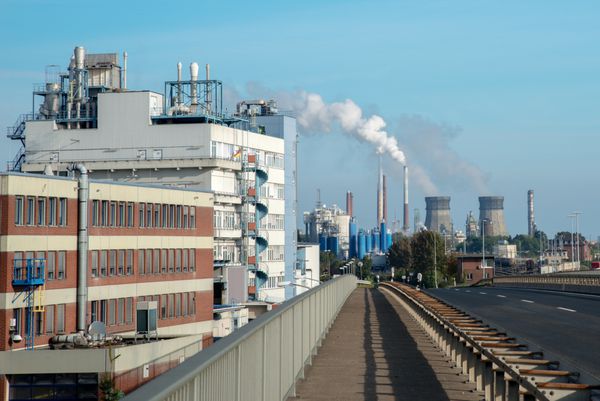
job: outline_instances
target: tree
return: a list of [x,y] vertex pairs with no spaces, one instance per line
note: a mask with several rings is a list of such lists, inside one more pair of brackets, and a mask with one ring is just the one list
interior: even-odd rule
[[[411,242],[412,265],[413,269],[416,273],[422,273],[424,282],[427,287],[435,287],[435,277],[437,276],[438,285],[443,279],[443,273],[446,269],[446,258],[443,237],[438,233],[431,231],[423,231],[413,235]],[[434,270],[434,263],[437,267],[437,275]]]
[[394,242],[389,249],[387,257],[388,257],[389,264],[397,269],[402,269],[406,270],[410,268],[412,263],[412,256],[410,238],[403,236],[398,238],[398,240]]

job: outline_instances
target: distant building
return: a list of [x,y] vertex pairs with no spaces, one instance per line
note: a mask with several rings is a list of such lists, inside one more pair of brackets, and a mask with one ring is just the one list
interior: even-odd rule
[[465,233],[467,238],[474,238],[479,236],[479,229],[477,221],[472,212],[471,210],[467,215],[465,226]]
[[493,246],[492,254],[498,258],[507,259],[515,259],[517,256],[517,247],[513,244],[509,244],[506,240],[502,240]]
[[457,277],[457,282],[464,282],[468,284],[474,284],[484,279],[493,278],[494,276],[495,257],[486,255],[485,260],[485,265],[482,267],[483,260],[481,254],[462,254],[457,257],[458,264]]
[[304,221],[309,241],[315,243],[321,243],[321,251],[331,251],[329,244],[333,243],[337,244],[336,256],[344,258],[348,257],[350,237],[349,239],[350,216],[343,210],[334,204],[329,207],[323,204],[316,207],[313,211],[304,213]]

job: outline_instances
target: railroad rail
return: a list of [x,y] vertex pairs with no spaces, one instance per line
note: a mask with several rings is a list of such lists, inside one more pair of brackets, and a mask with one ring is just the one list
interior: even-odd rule
[[599,385],[578,383],[579,373],[559,369],[560,362],[544,359],[543,352],[529,350],[527,345],[490,326],[455,307],[409,286],[397,283],[383,283],[379,287],[396,295],[412,316],[418,321],[442,352],[454,362],[477,388],[485,393],[485,400],[522,401],[538,400],[545,401],[565,400],[574,401],[600,401]]

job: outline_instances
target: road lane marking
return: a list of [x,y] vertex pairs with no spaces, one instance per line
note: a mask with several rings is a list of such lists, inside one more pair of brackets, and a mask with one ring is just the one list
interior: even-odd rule
[[566,308],[562,307],[557,307],[557,309],[558,309],[570,312],[576,312],[576,310]]
[[522,299],[521,301],[523,302],[530,303],[534,303],[534,301]]
[[507,298],[506,297],[505,295],[497,295],[497,297],[503,298]]
[[480,294],[486,295],[488,293],[484,292],[480,292]]
[[471,291],[470,290],[466,290],[466,292],[470,293]]

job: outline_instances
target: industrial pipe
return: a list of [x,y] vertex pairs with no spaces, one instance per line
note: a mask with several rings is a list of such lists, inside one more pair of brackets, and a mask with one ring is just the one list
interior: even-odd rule
[[79,210],[77,247],[78,253],[77,290],[77,310],[76,327],[78,332],[86,332],[86,318],[88,293],[87,282],[88,239],[88,209],[89,187],[88,172],[86,168],[83,164],[74,164],[71,168],[80,172],[78,183],[78,210]]

